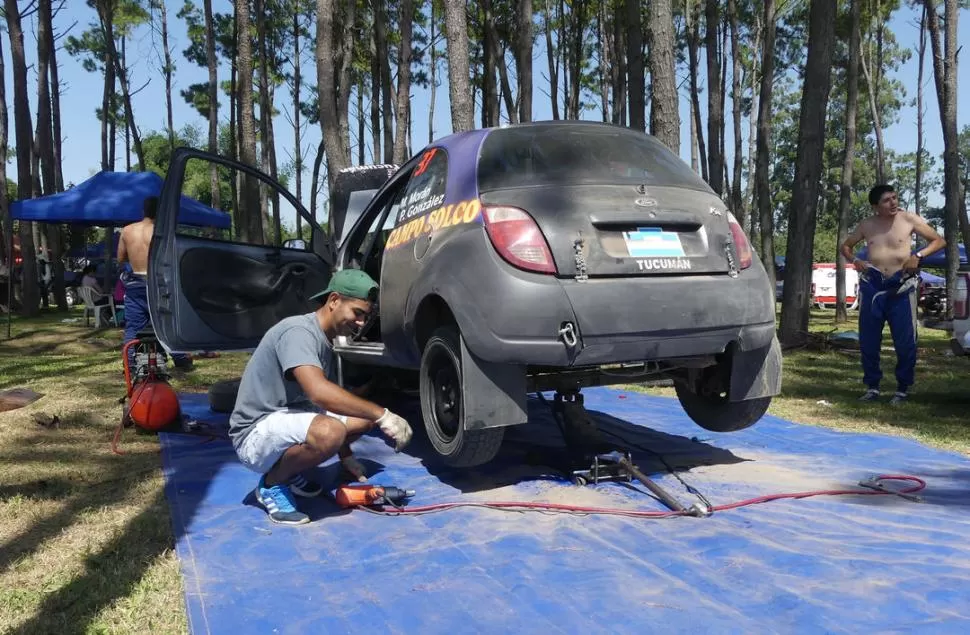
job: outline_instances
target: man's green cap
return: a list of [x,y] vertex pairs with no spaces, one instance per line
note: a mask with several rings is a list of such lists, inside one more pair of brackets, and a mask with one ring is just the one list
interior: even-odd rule
[[326,289],[310,297],[310,300],[324,300],[330,293],[335,292],[346,297],[372,301],[377,298],[370,295],[380,287],[368,274],[361,270],[355,269],[345,269],[334,273]]

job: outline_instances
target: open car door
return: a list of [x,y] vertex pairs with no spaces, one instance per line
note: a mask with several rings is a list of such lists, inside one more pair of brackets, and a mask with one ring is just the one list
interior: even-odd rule
[[[308,298],[326,287],[336,258],[332,242],[303,207],[290,193],[269,177],[247,166],[199,150],[180,148],[174,152],[161,193],[149,258],[148,293],[151,320],[159,340],[172,351],[249,350],[255,348],[266,331],[285,317],[314,311],[318,306]],[[226,215],[231,223],[212,223],[223,228],[187,227],[179,223],[180,212],[199,205]],[[300,237],[294,234],[297,228],[302,228]]]

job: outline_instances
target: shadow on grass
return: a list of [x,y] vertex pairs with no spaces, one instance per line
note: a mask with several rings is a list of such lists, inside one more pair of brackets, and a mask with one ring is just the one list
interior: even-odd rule
[[[85,559],[83,571],[52,593],[46,594],[31,618],[11,633],[32,634],[42,632],[88,632],[102,610],[131,595],[134,588],[161,555],[174,547],[173,538],[177,541],[197,511],[196,502],[203,500],[210,483],[203,481],[201,495],[179,503],[177,523],[172,521],[164,490],[160,489],[153,497],[149,505],[130,519],[120,534]],[[0,545],[0,570],[6,570],[40,550],[44,544],[71,528],[83,514],[114,506],[139,504],[132,496],[144,476],[158,473],[157,450],[131,451],[123,455],[83,456],[85,463],[80,469],[90,470],[93,463],[96,467],[97,482],[80,483],[61,477],[42,479],[0,487],[0,500],[21,496],[28,498],[63,501],[56,513],[42,517]],[[76,452],[65,449],[46,451],[31,449],[0,454],[0,461],[58,461],[62,466],[81,460]],[[171,473],[168,479],[178,479],[178,473]]]

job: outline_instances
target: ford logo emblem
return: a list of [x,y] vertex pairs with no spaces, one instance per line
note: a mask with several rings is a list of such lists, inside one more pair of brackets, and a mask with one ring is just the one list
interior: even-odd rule
[[646,198],[642,197],[638,197],[640,198],[635,199],[634,204],[641,207],[651,207],[656,206],[657,202],[653,199]]

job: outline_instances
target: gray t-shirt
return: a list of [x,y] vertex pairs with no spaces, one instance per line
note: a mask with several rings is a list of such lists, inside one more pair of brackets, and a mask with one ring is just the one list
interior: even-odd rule
[[234,409],[230,417],[230,434],[234,447],[238,447],[259,419],[273,412],[287,408],[317,410],[293,376],[291,370],[297,366],[308,365],[320,367],[328,378],[333,380],[335,366],[331,344],[320,327],[315,313],[285,318],[267,331],[248,362],[242,377]]

